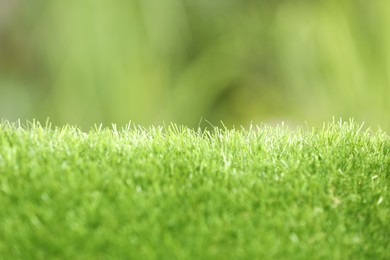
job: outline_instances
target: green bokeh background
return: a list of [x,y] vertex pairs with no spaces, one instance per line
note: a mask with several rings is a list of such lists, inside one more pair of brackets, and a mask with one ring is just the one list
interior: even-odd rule
[[145,126],[170,122],[196,127],[202,117],[215,125],[222,120],[226,126],[256,124],[262,122],[273,123],[284,121],[292,125],[305,123],[318,126],[334,117],[353,117],[359,122],[365,121],[369,126],[390,130],[390,1],[384,0],[365,1],[361,0],[296,1],[278,0],[255,1],[245,0],[138,0],[127,1],[89,0],[78,1],[40,0],[29,1],[17,0],[0,0],[0,118],[11,120],[35,118],[44,122],[48,117],[55,125],[74,124],[87,129],[97,123],[123,125],[131,121]]

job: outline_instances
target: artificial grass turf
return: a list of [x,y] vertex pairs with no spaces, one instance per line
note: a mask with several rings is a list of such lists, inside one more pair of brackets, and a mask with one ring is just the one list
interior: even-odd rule
[[46,259],[53,258],[80,259],[112,258],[147,259],[227,259],[279,258],[298,259],[390,259],[390,204],[389,200],[390,156],[390,138],[385,132],[364,131],[353,122],[333,122],[320,129],[302,129],[290,130],[285,127],[260,127],[250,130],[224,130],[196,131],[183,127],[174,126],[145,129],[130,127],[123,129],[97,129],[84,133],[74,127],[55,128],[43,127],[36,122],[22,128],[3,121],[0,125],[0,258]]

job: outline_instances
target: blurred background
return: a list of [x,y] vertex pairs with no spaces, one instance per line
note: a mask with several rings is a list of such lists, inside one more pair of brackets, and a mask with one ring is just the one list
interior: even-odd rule
[[376,129],[378,125],[386,131],[390,131],[390,0],[365,1],[361,0],[299,0],[295,1],[281,0],[166,0],[162,1],[146,0],[111,1],[107,0],[60,1],[46,0],[0,0],[0,118],[10,120],[35,118],[44,122],[48,117],[54,125],[72,124],[88,129],[95,124],[117,124],[121,126],[131,121],[145,126],[173,122],[197,128],[202,117],[217,126],[222,120],[227,127],[265,122],[272,124],[284,121],[292,125],[300,124],[319,125],[333,117],[354,118]]

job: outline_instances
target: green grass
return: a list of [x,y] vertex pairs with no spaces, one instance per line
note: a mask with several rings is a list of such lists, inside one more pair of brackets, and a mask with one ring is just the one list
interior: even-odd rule
[[247,130],[212,129],[195,131],[184,127],[171,126],[146,129],[131,127],[124,129],[95,129],[85,133],[74,127],[57,128],[31,123],[23,127],[3,121],[0,125],[0,259],[101,259],[110,258],[133,259],[264,259],[390,259],[390,198],[389,194],[390,162],[390,138],[386,132],[366,130],[352,122],[335,122],[327,124],[321,129],[274,127],[261,126]]

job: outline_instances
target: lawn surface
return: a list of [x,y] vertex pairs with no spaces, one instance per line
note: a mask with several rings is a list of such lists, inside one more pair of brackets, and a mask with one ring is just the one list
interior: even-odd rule
[[207,131],[196,131],[183,127],[172,126],[147,129],[132,127],[125,129],[98,129],[85,133],[73,127],[55,128],[32,123],[21,127],[3,121],[0,125],[0,259],[101,259],[110,258],[133,259],[342,259],[390,259],[390,137],[385,132],[367,131],[353,123],[336,122],[324,125],[322,129],[305,128],[290,130],[285,127],[272,127],[261,126],[248,131],[215,129]]

